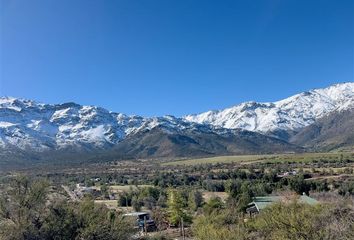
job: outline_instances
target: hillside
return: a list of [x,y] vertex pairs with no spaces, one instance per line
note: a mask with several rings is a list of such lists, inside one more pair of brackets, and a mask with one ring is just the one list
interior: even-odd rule
[[326,151],[342,148],[349,148],[354,146],[354,110],[347,110],[344,111],[333,113],[320,119],[314,123],[304,128],[297,134],[290,139],[290,142],[298,145],[317,150]]
[[313,123],[317,120],[329,113],[352,108],[354,107],[354,83],[350,82],[330,86],[322,89],[316,89],[300,93],[285,99],[275,102],[262,103],[254,102],[246,102],[223,110],[209,111],[204,113],[184,116],[187,121],[203,124],[210,124],[217,127],[221,127],[231,129],[241,128],[246,130],[259,132],[265,134],[277,136],[286,140],[289,136],[303,128]]
[[95,106],[85,106],[74,103],[54,104],[48,104],[40,103],[30,100],[8,97],[0,98],[0,154],[2,163],[21,162],[30,163],[50,161],[70,161],[74,159],[84,161],[89,159],[93,161],[98,160],[137,158],[165,158],[207,156],[214,155],[247,154],[290,152],[304,151],[303,146],[309,150],[330,150],[335,148],[348,146],[352,144],[353,115],[352,111],[354,104],[354,83],[342,83],[323,88],[297,94],[286,99],[272,103],[266,103],[246,102],[227,109],[182,117],[169,116],[155,117],[129,116],[122,113],[117,113]]

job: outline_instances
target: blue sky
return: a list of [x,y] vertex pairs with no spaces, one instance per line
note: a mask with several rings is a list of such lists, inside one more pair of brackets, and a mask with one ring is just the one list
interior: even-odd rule
[[275,101],[304,90],[327,86],[337,82],[354,81],[354,1],[350,0],[254,0],[250,1],[166,0],[106,0],[102,1],[92,0],[1,0],[0,65],[0,95],[28,98],[49,103],[58,103],[72,101],[82,104],[98,105],[114,111],[147,116],[170,114],[180,115],[228,107],[244,101]]

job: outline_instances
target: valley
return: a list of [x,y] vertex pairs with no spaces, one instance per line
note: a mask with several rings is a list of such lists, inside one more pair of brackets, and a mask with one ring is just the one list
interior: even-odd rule
[[88,1],[0,0],[0,240],[354,240],[354,1],[308,1],[254,0],[192,1],[170,0]]
[[[261,103],[247,102],[228,109],[181,117],[168,116],[151,118],[124,115],[93,106],[83,106],[73,103],[50,105],[22,99],[1,98],[0,106],[0,231],[10,231],[14,234],[21,233],[17,229],[38,239],[50,239],[54,235],[63,234],[63,239],[97,234],[105,235],[109,239],[229,239],[268,239],[268,225],[263,225],[263,221],[274,219],[272,230],[276,239],[293,226],[293,236],[301,235],[309,239],[319,239],[323,236],[329,239],[334,235],[340,239],[349,239],[353,236],[354,160],[354,136],[353,113],[354,83],[344,83],[299,94],[275,103]],[[32,231],[17,222],[19,207],[27,214],[24,220]],[[286,225],[278,226],[284,220]],[[344,227],[338,230],[337,224]],[[294,219],[301,221],[294,224]]]
[[[258,221],[259,217],[251,218],[244,214],[253,197],[262,196],[277,196],[286,199],[296,198],[305,193],[317,201],[328,210],[339,204],[344,208],[349,202],[349,214],[354,195],[354,153],[348,152],[325,152],[323,153],[306,153],[223,156],[208,158],[164,160],[158,159],[143,159],[114,161],[97,163],[93,162],[75,166],[71,164],[57,166],[49,164],[13,171],[2,171],[0,179],[0,192],[7,192],[13,181],[23,176],[33,182],[45,180],[50,187],[49,192],[49,199],[55,198],[76,208],[91,201],[98,208],[104,208],[122,215],[136,212],[149,213],[156,225],[157,229],[146,233],[141,228],[134,231],[128,227],[130,233],[138,231],[140,239],[152,239],[163,236],[163,239],[183,238],[177,226],[180,222],[174,223],[170,216],[174,205],[171,199],[172,194],[178,194],[180,201],[179,205],[180,217],[184,218],[184,234],[192,239],[199,239],[200,234],[199,229],[207,223],[199,224],[203,217],[214,218],[226,217],[223,227],[230,221],[241,229],[244,234],[264,234],[262,228],[256,230],[251,227],[252,221]],[[302,211],[306,206],[298,205],[294,211]],[[351,234],[350,230],[342,230],[341,234]],[[241,219],[247,219],[248,224],[241,224]],[[333,224],[324,219],[322,224]],[[284,211],[288,211],[290,206],[285,205]],[[308,211],[315,211],[315,207],[311,207]],[[100,210],[96,214],[102,213],[107,210]],[[340,221],[350,221],[343,217]],[[231,235],[237,234],[231,231]]]

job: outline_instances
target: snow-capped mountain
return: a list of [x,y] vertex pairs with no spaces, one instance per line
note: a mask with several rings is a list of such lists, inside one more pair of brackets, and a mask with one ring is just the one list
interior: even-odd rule
[[[22,149],[31,148],[36,150],[47,149],[54,147],[58,144],[65,142],[72,142],[75,138],[80,137],[84,140],[93,139],[99,132],[104,130],[93,125],[87,128],[84,126],[86,118],[89,114],[89,109],[80,106],[75,104],[49,105],[34,102],[27,100],[11,98],[1,98],[0,103],[0,126],[1,130],[0,141],[1,145],[6,146],[10,144],[18,147]],[[77,130],[81,121],[82,124],[80,131]],[[80,115],[84,118],[80,121]],[[104,120],[109,122],[109,119]],[[86,123],[89,124],[88,120]]]
[[203,124],[210,124],[216,127],[231,129],[235,129],[239,128],[252,131],[268,134],[283,131],[296,131],[315,122],[318,119],[334,111],[339,111],[348,109],[354,107],[354,82],[350,82],[333,85],[322,89],[316,89],[306,92],[300,93],[280,101],[263,103],[253,102],[247,102],[222,110],[210,111],[199,114],[188,115],[183,118],[187,121]]
[[[7,97],[0,98],[0,147],[7,148],[14,147],[24,150],[44,151],[54,149],[64,149],[68,147],[78,147],[84,149],[106,149],[114,146],[131,136],[143,133],[157,128],[168,134],[196,134],[208,134],[208,138],[212,135],[218,136],[230,134],[234,134],[232,129],[245,130],[266,134],[272,134],[278,131],[297,131],[329,113],[354,107],[354,83],[344,83],[335,85],[322,89],[317,89],[301,93],[280,101],[272,103],[265,103],[247,102],[224,110],[208,112],[196,115],[189,115],[182,118],[171,116],[148,118],[137,116],[130,116],[120,113],[115,113],[99,107],[91,106],[84,106],[74,103],[55,104],[55,105],[39,103],[29,100]],[[210,143],[214,139],[209,139]]]
[[182,120],[171,116],[151,118],[145,118],[138,116],[128,116],[123,114],[110,112],[105,109],[93,106],[83,106],[73,103],[69,103],[53,105],[38,103],[28,100],[5,97],[0,99],[0,146],[12,145],[24,149],[44,150],[69,146],[78,146],[86,148],[90,148],[95,147],[102,148],[113,145],[125,138],[128,135],[144,130],[151,129],[157,126],[165,126],[171,129],[182,129],[186,127],[192,127],[199,124],[186,123]]
[[240,130],[218,129],[210,125],[194,123],[172,116],[148,118],[137,116],[129,116],[119,113],[110,112],[102,108],[91,106],[83,106],[73,103],[67,103],[54,105],[38,103],[33,101],[6,97],[0,99],[0,169],[8,168],[12,166],[21,167],[37,163],[73,163],[89,161],[106,161],[119,159],[150,158],[165,158],[235,154],[267,153],[272,152],[301,151],[300,148],[284,141],[256,133]]

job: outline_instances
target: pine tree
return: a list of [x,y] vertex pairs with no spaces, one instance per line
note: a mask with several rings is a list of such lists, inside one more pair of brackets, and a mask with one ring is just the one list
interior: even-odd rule
[[174,189],[172,189],[168,191],[168,204],[169,216],[169,220],[172,225],[179,225],[181,221],[182,218],[184,222],[190,222],[191,218],[186,212],[184,209],[185,205],[184,199],[183,198],[181,192],[178,191]]

